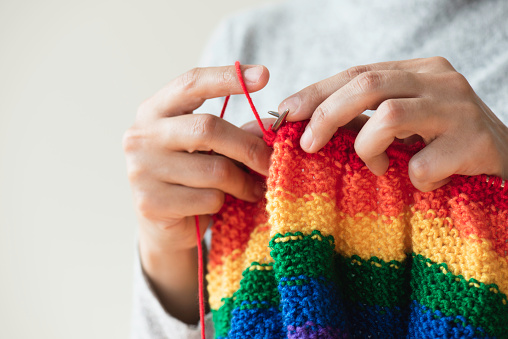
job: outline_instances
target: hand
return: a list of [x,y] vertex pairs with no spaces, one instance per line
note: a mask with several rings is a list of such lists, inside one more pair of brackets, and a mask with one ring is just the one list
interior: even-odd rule
[[[197,276],[194,266],[197,261],[195,252],[196,240],[194,215],[200,215],[200,224],[203,234],[211,218],[209,214],[218,212],[223,203],[225,192],[246,201],[256,201],[262,197],[263,189],[261,184],[234,163],[239,162],[260,173],[267,175],[271,150],[262,139],[213,115],[205,114],[190,114],[207,99],[242,93],[234,66],[211,68],[196,68],[175,79],[139,107],[135,123],[124,135],[123,144],[127,160],[128,174],[133,193],[140,226],[139,242],[142,265],[155,287],[163,304],[174,309],[168,311],[178,317],[178,312],[189,313],[179,318],[190,323],[194,322],[197,311],[195,297]],[[268,70],[263,66],[244,66],[242,70],[248,91],[257,91],[265,86],[269,77]],[[193,308],[188,312],[182,311],[187,307]]]
[[[337,128],[349,124],[362,127],[355,142],[355,151],[375,175],[383,175],[388,168],[389,160],[385,151],[395,138],[413,140],[416,134],[428,145],[412,157],[409,163],[409,176],[414,186],[422,191],[430,191],[447,183],[452,174],[472,175],[487,174],[508,178],[508,129],[481,100],[475,93],[464,76],[457,72],[447,60],[441,57],[430,58],[378,63],[354,67],[308,87],[286,99],[279,107],[279,111],[290,109],[288,121],[296,121],[312,118],[300,140],[301,148],[309,153],[317,152],[330,140]],[[366,110],[376,110],[370,119],[362,113]]]

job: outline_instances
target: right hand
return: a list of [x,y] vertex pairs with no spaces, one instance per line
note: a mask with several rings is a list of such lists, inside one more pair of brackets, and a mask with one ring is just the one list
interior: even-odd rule
[[[242,93],[234,66],[207,68],[196,68],[175,79],[140,105],[134,125],[125,132],[123,144],[127,160],[128,175],[140,224],[140,248],[153,252],[176,253],[196,246],[196,240],[194,215],[199,215],[202,234],[211,220],[209,214],[218,212],[223,203],[225,192],[245,201],[257,201],[263,196],[263,186],[234,163],[237,161],[262,174],[267,175],[271,150],[261,138],[211,114],[190,114],[207,99]],[[262,89],[268,81],[269,73],[265,66],[243,65],[242,71],[248,91],[253,92]],[[214,154],[207,153],[214,150]]]

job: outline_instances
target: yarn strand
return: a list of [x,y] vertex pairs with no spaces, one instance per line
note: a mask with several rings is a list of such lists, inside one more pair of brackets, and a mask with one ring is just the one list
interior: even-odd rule
[[205,314],[204,299],[203,263],[203,255],[201,235],[200,228],[199,216],[195,215],[196,232],[198,255],[198,276],[199,308],[201,328],[201,338],[205,339],[205,322],[204,318]]
[[240,63],[241,62],[237,61],[236,60],[235,65],[237,76],[243,91],[248,101],[254,115],[261,129],[266,136],[267,131],[264,127],[258,112],[257,111],[253,103],[246,86],[241,72]]

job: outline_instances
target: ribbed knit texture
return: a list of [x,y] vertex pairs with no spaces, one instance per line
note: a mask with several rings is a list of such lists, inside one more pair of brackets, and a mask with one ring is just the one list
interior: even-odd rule
[[449,184],[432,192],[422,193],[412,186],[407,171],[409,158],[422,148],[423,144],[408,146],[396,143],[387,150],[391,163],[385,176],[377,177],[370,172],[354,151],[354,133],[341,128],[326,146],[315,155],[302,152],[298,142],[307,122],[286,123],[277,133],[269,136],[267,141],[274,149],[267,185],[266,199],[254,205],[228,196],[222,209],[214,218],[207,280],[217,338],[447,338],[508,337],[508,307],[507,303],[508,279],[508,185],[502,188],[501,179],[483,175],[474,177],[454,176]]

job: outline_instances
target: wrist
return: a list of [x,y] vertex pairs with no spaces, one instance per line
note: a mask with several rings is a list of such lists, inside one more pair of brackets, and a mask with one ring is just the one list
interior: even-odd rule
[[143,242],[140,236],[139,247],[140,257],[142,268],[158,300],[167,313],[188,324],[195,324],[199,320],[198,303],[198,285],[197,272],[198,268],[197,253],[197,247],[176,250],[147,245],[147,241]]

